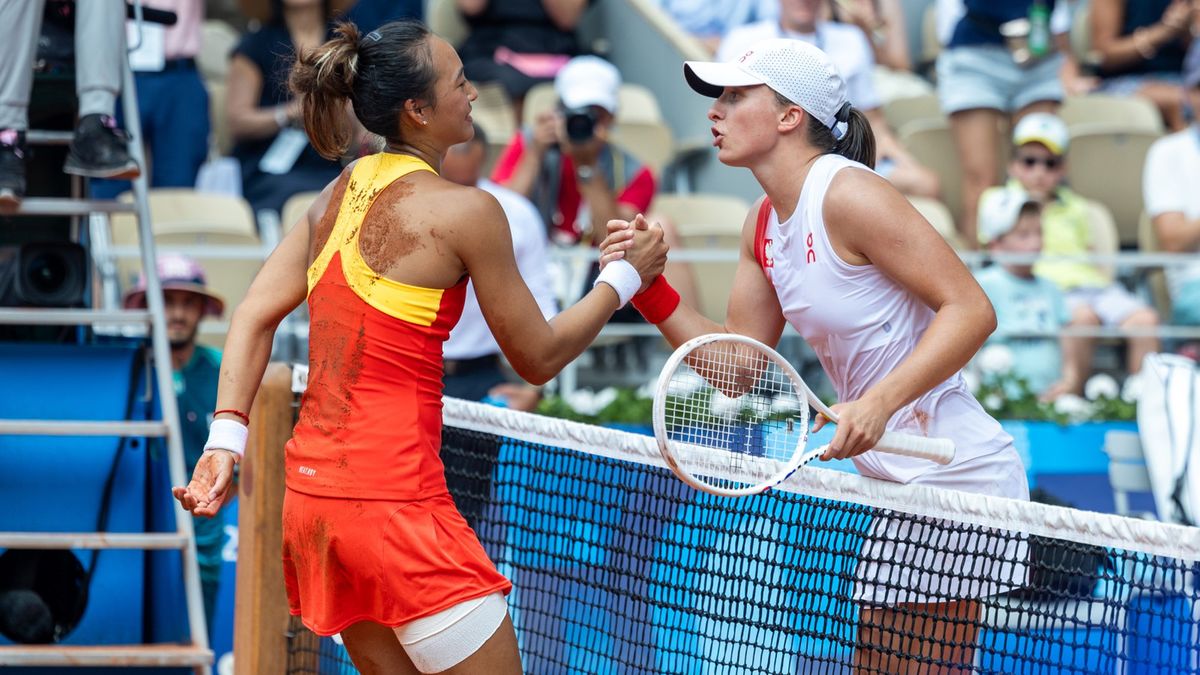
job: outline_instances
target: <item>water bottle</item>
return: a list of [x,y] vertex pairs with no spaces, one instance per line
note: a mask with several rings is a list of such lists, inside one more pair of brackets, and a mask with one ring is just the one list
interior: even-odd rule
[[1044,0],[1034,0],[1029,11],[1029,23],[1028,48],[1032,58],[1037,59],[1047,55],[1051,50],[1050,17],[1050,10]]

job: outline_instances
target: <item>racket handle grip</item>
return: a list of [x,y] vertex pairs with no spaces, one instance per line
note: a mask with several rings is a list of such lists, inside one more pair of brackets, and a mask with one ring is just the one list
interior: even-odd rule
[[932,438],[895,432],[885,432],[874,449],[889,453],[930,460],[941,465],[949,464],[955,456],[955,446],[952,440],[944,438]]

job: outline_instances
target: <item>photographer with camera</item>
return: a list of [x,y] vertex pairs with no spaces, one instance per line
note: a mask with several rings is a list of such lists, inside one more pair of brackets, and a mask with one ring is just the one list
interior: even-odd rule
[[[608,142],[609,133],[616,121],[621,77],[615,66],[595,56],[581,56],[571,59],[555,76],[555,89],[560,102],[555,110],[538,114],[533,128],[518,132],[496,163],[491,179],[531,199],[545,220],[551,241],[562,246],[583,242],[594,247],[606,237],[606,223],[612,219],[633,219],[639,212],[655,220],[648,212],[657,187],[653,173],[630,154]],[[689,269],[683,263],[668,264],[665,274],[684,297],[695,298]],[[682,247],[672,224],[660,220],[666,241],[674,251]]]

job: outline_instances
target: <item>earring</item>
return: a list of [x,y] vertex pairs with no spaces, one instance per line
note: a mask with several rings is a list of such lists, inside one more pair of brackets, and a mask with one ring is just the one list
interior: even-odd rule
[[422,124],[425,125],[429,124],[428,123],[428,121],[426,120],[422,120]]

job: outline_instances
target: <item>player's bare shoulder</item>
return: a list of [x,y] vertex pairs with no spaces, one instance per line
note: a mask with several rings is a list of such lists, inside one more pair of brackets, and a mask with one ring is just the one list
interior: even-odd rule
[[477,187],[460,185],[446,180],[441,180],[425,195],[434,202],[430,205],[437,211],[440,222],[439,226],[447,230],[477,235],[491,227],[507,228],[504,212],[499,203],[493,195]]

